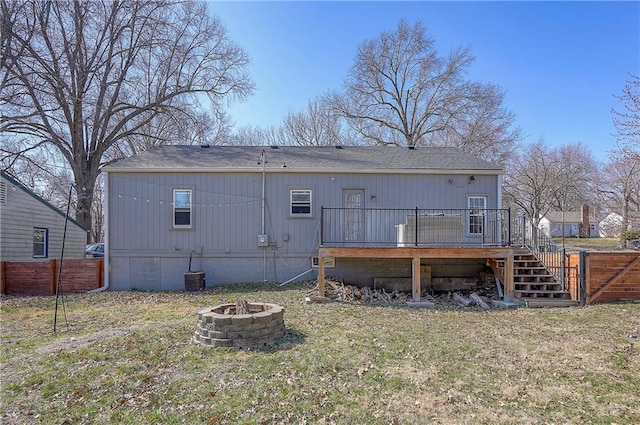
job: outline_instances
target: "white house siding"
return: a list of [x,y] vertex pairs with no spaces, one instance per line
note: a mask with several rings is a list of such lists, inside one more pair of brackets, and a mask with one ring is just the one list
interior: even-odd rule
[[[466,209],[468,195],[488,196],[487,208],[498,208],[497,176],[477,175],[472,183],[468,183],[468,175],[438,175],[315,173],[266,173],[265,233],[269,234],[269,248],[257,247],[257,235],[262,232],[262,174],[258,165],[255,172],[108,172],[108,241],[110,289],[175,290],[184,288],[184,274],[188,269],[191,254],[191,270],[205,270],[207,286],[243,282],[284,281],[310,269],[310,258],[316,255],[319,238],[321,207],[342,207],[342,189],[364,189],[366,208],[447,208]],[[173,188],[191,188],[193,192],[193,229],[172,229],[172,192]],[[289,218],[289,189],[312,189],[312,218]],[[304,277],[313,278],[314,272]]]
[[[34,228],[48,228],[48,259],[60,259],[65,223],[65,215],[31,193],[18,184],[2,176],[5,193],[4,202],[0,204],[0,260],[5,261],[40,261],[44,258],[33,258],[33,236]],[[86,244],[87,233],[84,229],[73,221],[68,221],[64,252],[65,258],[83,258]]]

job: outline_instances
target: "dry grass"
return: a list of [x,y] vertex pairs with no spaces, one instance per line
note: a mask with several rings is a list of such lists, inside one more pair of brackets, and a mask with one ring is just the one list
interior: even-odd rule
[[[573,252],[583,250],[616,251],[621,249],[621,243],[619,238],[584,238],[566,237],[564,241],[564,245],[567,250]],[[562,246],[562,238],[554,238],[554,242],[560,246]]]
[[[59,333],[52,334],[54,301],[51,297],[11,298],[2,300],[2,399],[1,416],[3,424],[154,423],[216,424],[327,423],[379,424],[399,423],[488,424],[593,423],[639,424],[640,412],[640,345],[630,349],[628,334],[640,331],[640,304],[606,305],[567,309],[526,309],[489,311],[412,309],[401,306],[381,306],[340,303],[305,305],[302,300],[307,287],[240,286],[206,291],[198,294],[125,292],[65,297],[69,329],[59,315]],[[204,348],[191,342],[199,309],[242,298],[251,301],[274,302],[284,306],[287,335],[275,347],[251,352]]]

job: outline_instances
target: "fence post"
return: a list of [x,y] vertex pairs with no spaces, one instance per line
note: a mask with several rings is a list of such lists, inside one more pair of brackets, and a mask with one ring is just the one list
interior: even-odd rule
[[415,210],[415,232],[414,230],[415,236],[415,247],[418,247],[418,207],[416,207]]
[[7,280],[6,275],[6,262],[2,261],[0,263],[0,293],[2,294],[6,294],[7,292],[6,284]]
[[567,267],[566,266],[566,249],[562,247],[561,252],[561,265],[560,263],[561,271],[560,275],[561,277],[561,289],[563,292],[566,288]]
[[579,299],[581,306],[586,305],[587,294],[586,293],[586,274],[587,264],[586,266],[587,258],[587,254],[585,250],[580,251],[579,260],[580,261],[579,268]]
[[50,263],[50,292],[51,296],[56,294],[56,290],[57,284],[56,286],[57,274],[57,260],[51,258]]
[[96,284],[97,284],[96,288],[99,288],[103,286],[103,279],[104,263],[104,259],[99,259],[96,265]]

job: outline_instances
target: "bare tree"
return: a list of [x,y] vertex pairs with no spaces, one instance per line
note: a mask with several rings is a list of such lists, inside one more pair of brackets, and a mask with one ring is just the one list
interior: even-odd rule
[[622,218],[619,228],[615,229],[607,229],[614,234],[618,234],[633,227],[633,217],[640,218],[640,162],[632,157],[617,155],[615,152],[609,155],[609,162],[603,167],[601,177],[598,184],[598,191],[603,203],[609,211],[619,214]]
[[613,120],[616,131],[615,135],[618,141],[617,154],[626,156],[640,162],[640,77],[636,75],[630,74],[630,78],[627,82],[623,90],[623,94],[615,97],[621,101],[625,111],[618,111],[612,108]]
[[209,16],[205,3],[187,0],[134,1],[81,1],[0,0],[2,15],[2,59],[0,71],[2,114],[0,131],[4,141],[17,136],[29,139],[25,149],[11,153],[15,156],[25,156],[38,147],[51,146],[71,168],[77,193],[76,220],[91,228],[91,209],[96,181],[104,162],[116,156],[105,156],[113,147],[128,145],[139,136],[157,138],[163,117],[172,117],[178,122],[197,121],[201,110],[199,100],[207,98],[215,111],[221,110],[226,101],[243,98],[252,92],[253,86],[245,72],[248,59],[244,51],[228,39],[225,28],[219,20]]
[[137,134],[127,136],[110,147],[103,156],[103,162],[109,162],[131,156],[157,145],[166,144],[201,145],[217,145],[226,143],[230,137],[231,129],[231,120],[225,111],[221,110],[210,112],[197,109],[191,111],[189,115],[183,114],[161,115],[156,116],[142,127]]
[[229,144],[234,145],[257,146],[266,146],[283,144],[280,135],[279,127],[271,126],[264,128],[257,126],[246,125],[246,126],[237,127],[235,131],[230,135]]
[[378,38],[366,41],[359,46],[354,63],[345,80],[345,93],[332,95],[333,106],[347,119],[350,126],[364,138],[376,144],[391,144],[411,147],[419,144],[473,146],[479,154],[489,153],[492,159],[501,159],[504,151],[509,155],[513,150],[512,143],[520,139],[519,130],[507,130],[513,122],[513,115],[502,107],[504,92],[494,85],[474,83],[466,79],[466,72],[474,59],[468,47],[454,49],[446,56],[440,56],[435,47],[435,40],[428,35],[421,22],[417,22],[412,26],[402,19],[394,32],[383,32]]
[[553,206],[559,211],[568,211],[577,210],[581,204],[588,201],[595,193],[595,174],[597,167],[596,162],[589,148],[580,142],[572,144],[566,145],[551,150],[550,155],[552,162],[553,172],[555,176],[552,186],[552,198]]
[[346,95],[339,98],[338,109],[363,136],[380,144],[401,144],[412,146],[422,141],[424,136],[445,127],[450,119],[458,110],[467,106],[466,96],[461,94],[467,89],[462,77],[473,59],[468,48],[455,49],[447,58],[439,57],[435,47],[435,40],[427,34],[422,24],[418,21],[412,26],[402,19],[393,33],[383,32],[379,38],[366,41],[359,46],[354,63],[345,81]]
[[581,143],[575,143],[551,149],[542,139],[537,142],[529,145],[521,155],[517,156],[510,166],[504,182],[504,188],[506,201],[514,204],[525,212],[537,224],[542,217],[552,210],[565,211],[575,210],[583,203],[590,200],[594,193],[595,188],[593,183],[596,169],[596,163],[589,149]]
[[308,102],[306,110],[297,112],[291,111],[286,115],[279,129],[281,141],[286,145],[317,146],[343,144],[349,144],[346,134],[343,133],[341,118],[333,109],[329,104],[326,97],[316,97]]
[[551,156],[551,150],[542,139],[526,147],[521,154],[514,158],[508,172],[505,176],[503,187],[505,194],[505,201],[515,205],[530,217],[535,224],[539,223],[540,219],[552,209],[552,204],[554,181],[556,174],[554,167],[555,162]]
[[499,86],[492,84],[482,84],[476,83],[473,96],[474,102],[459,114],[452,116],[449,125],[441,131],[433,132],[426,137],[425,144],[435,146],[454,146],[492,162],[500,164],[504,164],[515,155],[515,151],[522,138],[522,130],[515,123],[516,118],[514,113],[503,107],[505,92]]

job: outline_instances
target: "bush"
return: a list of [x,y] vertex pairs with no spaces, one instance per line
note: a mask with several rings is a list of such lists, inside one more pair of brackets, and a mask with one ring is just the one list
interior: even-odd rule
[[621,236],[621,240],[626,241],[638,239],[640,239],[640,229],[632,229],[634,230],[629,230],[622,233]]

